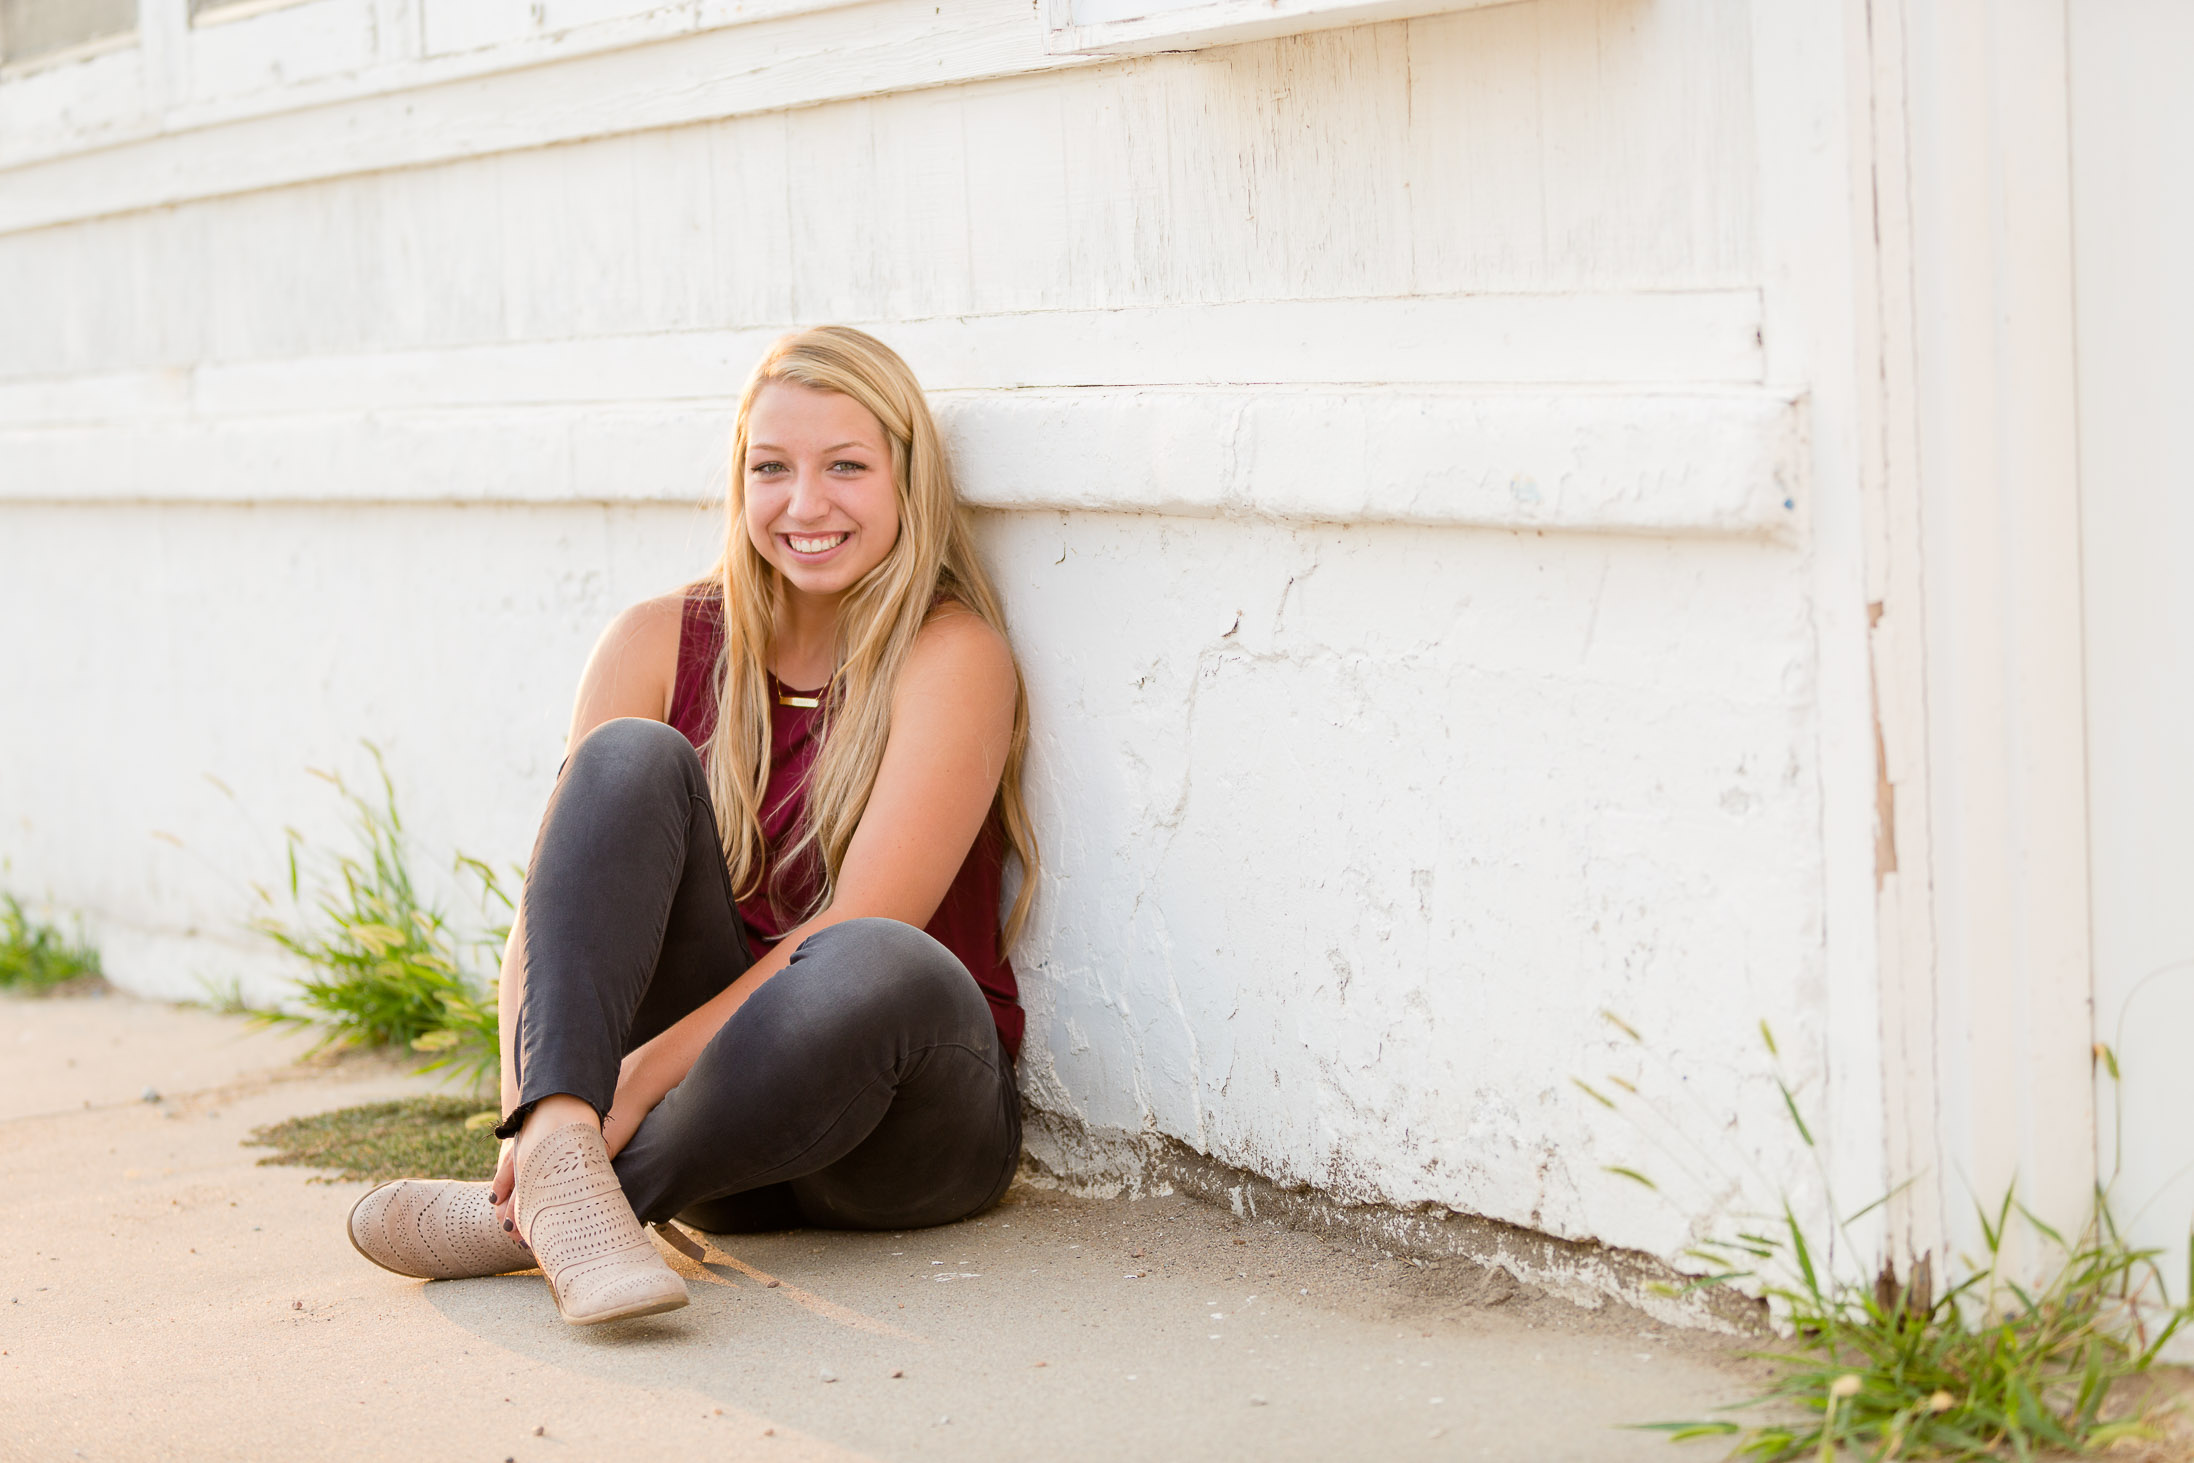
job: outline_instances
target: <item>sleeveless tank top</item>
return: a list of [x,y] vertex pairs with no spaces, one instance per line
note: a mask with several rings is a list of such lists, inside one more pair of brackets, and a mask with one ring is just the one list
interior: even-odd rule
[[[1005,840],[993,817],[986,821],[925,931],[959,959],[981,988],[1009,1060],[1017,1057],[1026,1018],[1018,1003],[1016,976],[1001,946],[999,922]],[[787,869],[779,882],[782,912],[768,896],[777,875],[777,852],[790,839],[804,809],[806,776],[818,749],[819,707],[782,704],[772,707],[771,769],[760,819],[768,854],[759,888],[737,906],[757,959],[799,922],[797,914],[817,887],[812,848],[805,868]],[[714,673],[725,640],[721,597],[697,591],[684,600],[676,674],[668,722],[704,754],[718,714]],[[782,696],[817,699],[809,694],[780,686],[770,683]]]

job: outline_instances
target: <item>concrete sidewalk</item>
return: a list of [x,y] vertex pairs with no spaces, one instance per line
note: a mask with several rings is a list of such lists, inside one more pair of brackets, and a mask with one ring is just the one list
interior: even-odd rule
[[1713,1456],[1619,1428],[1624,1422],[1705,1415],[1756,1383],[1715,1339],[1666,1330],[1629,1311],[1587,1312],[1452,1268],[1417,1268],[1177,1198],[1095,1201],[1016,1186],[1002,1206],[972,1223],[902,1234],[792,1233],[722,1238],[702,1266],[678,1258],[694,1303],[677,1314],[584,1331],[561,1325],[537,1275],[427,1285],[380,1272],[352,1252],[342,1220],[363,1185],[315,1183],[299,1168],[258,1166],[250,1130],[288,1116],[434,1089],[375,1059],[299,1066],[302,1039],[211,1014],[115,997],[0,1003],[0,1458],[27,1459],[752,1459],[1663,1460]]

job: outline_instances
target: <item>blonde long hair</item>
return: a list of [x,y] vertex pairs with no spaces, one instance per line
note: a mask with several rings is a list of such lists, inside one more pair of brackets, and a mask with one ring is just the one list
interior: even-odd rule
[[[897,540],[884,559],[847,590],[838,617],[837,670],[824,697],[819,751],[808,775],[804,813],[775,865],[777,877],[812,858],[822,876],[802,920],[829,905],[848,848],[869,799],[888,738],[893,691],[916,638],[940,599],[955,600],[1005,637],[1004,615],[980,561],[924,394],[904,360],[880,341],[848,326],[823,326],[789,334],[771,345],[744,388],[735,419],[724,554],[710,577],[723,594],[724,646],[714,673],[718,717],[706,748],[709,780],[734,893],[746,899],[760,887],[768,856],[761,818],[770,773],[773,699],[766,668],[785,589],[781,575],[753,545],[744,520],[745,464],[752,406],[765,385],[787,382],[844,394],[874,413],[889,440],[900,518]],[[1010,947],[1026,920],[1036,883],[1037,846],[1020,787],[1028,734],[1027,705],[1017,666],[1011,740],[991,814],[1022,867],[1021,885],[1003,929],[1003,944]]]

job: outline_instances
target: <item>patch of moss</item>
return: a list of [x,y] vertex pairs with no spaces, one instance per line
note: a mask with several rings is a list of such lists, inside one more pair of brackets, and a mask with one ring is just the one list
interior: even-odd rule
[[381,1181],[404,1177],[485,1179],[492,1175],[499,1147],[490,1123],[467,1126],[480,1111],[477,1101],[436,1095],[369,1104],[291,1119],[255,1130],[245,1143],[277,1149],[260,1164],[289,1164],[331,1170],[313,1182]]

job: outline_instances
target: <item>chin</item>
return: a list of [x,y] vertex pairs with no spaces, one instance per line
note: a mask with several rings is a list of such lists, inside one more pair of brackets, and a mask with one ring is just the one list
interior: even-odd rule
[[789,586],[804,594],[819,597],[831,597],[841,594],[859,580],[865,569],[850,573],[835,564],[816,569],[796,565],[789,568],[779,565],[779,572]]

